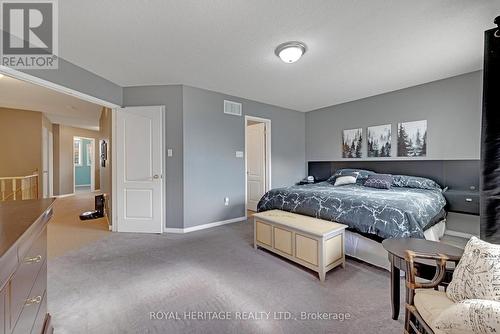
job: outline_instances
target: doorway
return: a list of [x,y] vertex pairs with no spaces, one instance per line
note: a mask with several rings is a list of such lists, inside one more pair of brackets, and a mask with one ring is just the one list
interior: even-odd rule
[[245,182],[246,212],[250,211],[257,212],[257,204],[265,193],[271,189],[271,120],[252,116],[245,116],[245,149],[246,153],[245,166]]
[[95,138],[90,138],[74,136],[73,139],[73,185],[74,193],[86,193],[95,191],[95,163],[94,159],[95,145]]

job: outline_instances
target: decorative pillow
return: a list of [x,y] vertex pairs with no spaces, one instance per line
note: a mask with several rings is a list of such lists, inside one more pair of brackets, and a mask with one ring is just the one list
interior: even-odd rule
[[388,174],[372,174],[374,175],[369,175],[367,179],[364,183],[364,186],[369,187],[381,189],[389,189],[391,188],[392,180],[392,175]]
[[327,181],[333,184],[335,183],[337,177],[347,175],[352,175],[353,173],[357,174],[357,182],[355,183],[361,184],[367,179],[369,175],[374,174],[375,174],[375,172],[367,170],[346,168],[347,169],[340,169],[335,172]]
[[357,181],[358,174],[353,173],[350,175],[346,175],[338,176],[335,180],[334,186],[339,186],[351,184],[356,184],[356,179]]
[[415,188],[432,190],[437,189],[441,190],[441,187],[434,181],[430,179],[422,177],[418,177],[405,175],[393,175],[392,186],[396,187],[400,187]]
[[454,304],[445,309],[434,321],[434,327],[447,334],[455,334],[476,333],[481,334],[500,333],[500,302],[480,299],[469,299]]
[[468,242],[464,250],[464,253],[453,274],[453,278],[447,289],[447,295],[452,301],[456,302],[466,299],[483,299],[496,301],[500,301],[500,245],[490,244],[473,236]]

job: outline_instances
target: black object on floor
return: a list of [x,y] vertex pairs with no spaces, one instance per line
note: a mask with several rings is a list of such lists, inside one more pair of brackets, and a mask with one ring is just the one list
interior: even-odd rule
[[99,195],[95,196],[95,210],[91,211],[88,211],[83,213],[79,216],[80,220],[90,220],[104,217],[104,204],[105,198],[104,200],[104,195]]

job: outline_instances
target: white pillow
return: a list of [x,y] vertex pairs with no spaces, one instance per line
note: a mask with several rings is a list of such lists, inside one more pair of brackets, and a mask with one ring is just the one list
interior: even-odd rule
[[474,333],[481,334],[500,333],[500,302],[487,300],[475,299],[469,299],[454,304],[445,309],[434,321],[432,326],[447,334],[467,334]]
[[467,299],[483,299],[496,301],[500,301],[500,245],[491,244],[472,236],[466,246],[462,258],[454,271],[452,280],[447,289],[447,296],[455,302]]
[[337,177],[335,181],[334,186],[339,186],[351,184],[355,184],[356,182],[357,177],[351,175],[347,175],[345,176],[341,176]]

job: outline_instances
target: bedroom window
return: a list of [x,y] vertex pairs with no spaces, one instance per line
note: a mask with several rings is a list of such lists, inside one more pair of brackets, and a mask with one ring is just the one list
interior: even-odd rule
[[82,152],[81,148],[82,144],[81,139],[77,138],[75,139],[74,140],[74,164],[77,165],[81,165],[82,163]]

